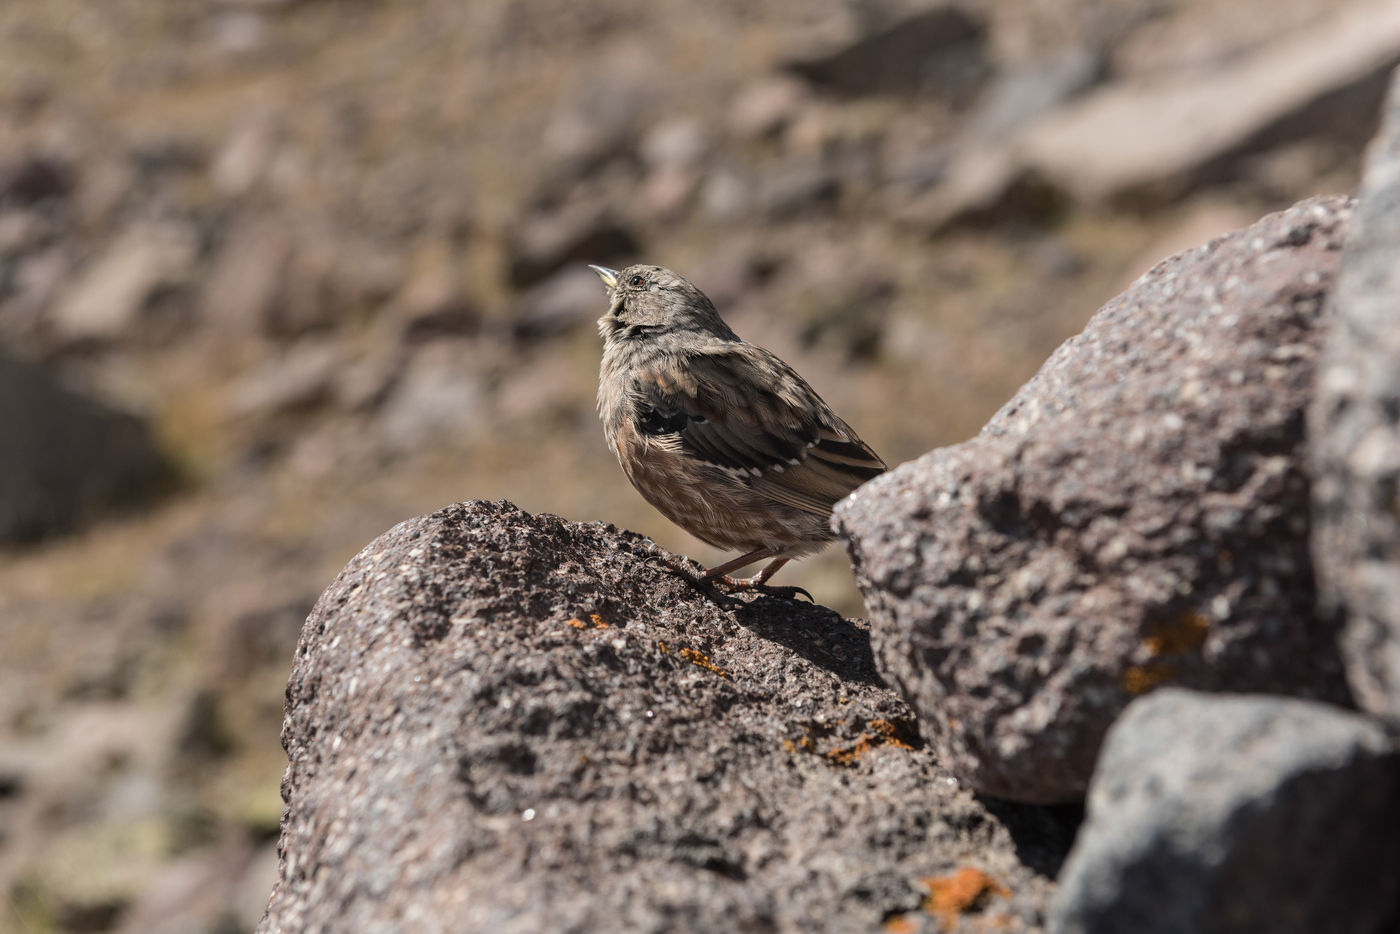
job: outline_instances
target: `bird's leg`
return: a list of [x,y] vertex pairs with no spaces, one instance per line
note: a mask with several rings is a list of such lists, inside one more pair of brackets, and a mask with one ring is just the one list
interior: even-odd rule
[[805,596],[809,602],[815,602],[810,593],[803,588],[796,586],[772,586],[767,584],[768,579],[791,559],[779,557],[765,565],[757,574],[749,578],[736,579],[729,576],[724,572],[745,566],[763,558],[772,557],[772,552],[767,549],[760,549],[706,572],[706,578],[721,575],[725,584],[737,590],[754,590],[771,595],[795,600],[798,595]]
[[741,589],[750,589],[763,587],[772,575],[791,559],[785,558],[777,558],[763,567],[757,575],[749,578],[741,579],[725,578],[725,582],[731,586]]
[[[703,573],[699,579],[703,583],[719,578],[729,585],[742,587],[746,585],[729,577],[729,572],[743,568],[760,561],[774,556],[774,552],[767,548],[760,548],[709,569]],[[774,572],[787,559],[781,559],[769,566]],[[772,574],[766,567],[764,572],[760,572],[764,580]]]

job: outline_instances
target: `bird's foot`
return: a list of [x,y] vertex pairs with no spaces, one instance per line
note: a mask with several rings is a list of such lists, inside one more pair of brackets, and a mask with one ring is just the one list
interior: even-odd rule
[[700,575],[694,575],[686,569],[673,566],[678,575],[684,579],[700,594],[714,603],[725,608],[731,608],[739,604],[736,599],[718,588],[719,579]]
[[736,579],[726,575],[722,579],[726,585],[736,591],[744,591],[755,592],[784,599],[795,600],[799,595],[805,597],[808,602],[815,604],[815,600],[810,593],[804,588],[797,586],[772,585],[767,583],[763,575],[747,578]]

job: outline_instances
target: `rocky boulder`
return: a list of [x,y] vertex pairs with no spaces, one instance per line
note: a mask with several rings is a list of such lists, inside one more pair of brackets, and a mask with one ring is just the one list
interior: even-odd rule
[[1350,200],[1309,200],[1230,236],[1165,260],[1107,305],[970,442],[934,451],[875,480],[840,505],[835,516],[874,620],[873,637],[881,669],[912,700],[941,763],[982,793],[1027,801],[1067,801],[1082,798],[1105,730],[1131,699],[1161,685],[1348,700],[1333,624],[1314,615],[1315,591],[1308,548],[1309,479],[1304,463],[1304,414],[1311,392],[1328,293],[1338,269]]
[[145,424],[134,416],[114,410],[61,384],[48,370],[0,351],[0,544],[29,541],[72,528],[105,511],[139,502],[168,485],[174,476],[171,466],[161,453]]
[[1343,271],[1330,303],[1336,320],[1320,368],[1317,399],[1312,414],[1315,523],[1314,555],[1325,601],[1347,617],[1343,645],[1351,684],[1362,707],[1400,723],[1400,316],[1396,315],[1400,292],[1400,95],[1400,76],[1397,72],[1390,95],[1387,121],[1371,149],[1360,202],[1348,239]]
[[1270,931],[1274,934],[1376,934],[1400,919],[1400,842],[1393,829],[1400,825],[1400,756],[1379,723],[1356,714],[1313,702],[1258,696],[1209,695],[1168,688],[1133,703],[1109,733],[1090,791],[1088,818],[1061,877],[1049,930],[1063,934],[1126,932],[1156,934]]
[[865,627],[817,606],[759,595],[720,602],[695,590],[674,568],[683,562],[634,533],[525,513],[507,503],[470,502],[402,523],[363,549],[328,588],[305,623],[288,690],[283,740],[291,762],[285,778],[280,877],[259,931],[744,931],[872,930],[896,918],[903,931],[1036,929],[1075,815],[982,802],[956,784],[920,740],[908,707],[877,677]]

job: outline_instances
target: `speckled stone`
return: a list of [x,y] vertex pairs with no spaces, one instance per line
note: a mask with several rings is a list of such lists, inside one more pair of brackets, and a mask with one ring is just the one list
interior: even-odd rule
[[[1078,814],[983,802],[957,785],[918,738],[909,709],[877,676],[865,626],[810,604],[754,595],[724,607],[699,594],[668,565],[681,562],[634,533],[525,513],[507,503],[470,502],[402,523],[366,547],[328,588],[305,623],[288,689],[283,740],[291,762],[285,778],[280,875],[260,932],[415,932],[753,931],[876,930],[885,919],[901,917],[906,931],[1037,931]],[[983,896],[937,917],[922,910],[931,882],[964,869],[986,874]]]
[[1165,260],[1099,311],[1081,334],[1067,341],[973,440],[925,455],[868,484],[837,507],[835,525],[845,540],[870,611],[878,663],[916,708],[942,763],[980,792],[1023,801],[1068,801],[1082,798],[1105,730],[1129,700],[1161,684],[1347,700],[1334,626],[1314,616],[1315,590],[1308,549],[1309,483],[1303,461],[1304,413],[1311,392],[1326,297],[1338,269],[1350,200],[1338,197],[1308,200],[1248,228]]
[[1319,370],[1318,397],[1311,413],[1315,522],[1314,552],[1325,604],[1347,616],[1342,644],[1350,682],[1361,706],[1400,724],[1400,72],[1396,72],[1381,133],[1369,151],[1359,205],[1348,238],[1342,272],[1331,302],[1335,320]]
[[1400,915],[1400,810],[1400,756],[1379,721],[1323,704],[1268,696],[1211,695],[1168,688],[1133,703],[1110,730],[1090,789],[1088,817],[1061,876],[1050,923],[1051,934],[1249,934],[1266,931],[1272,934],[1372,934],[1392,930]]

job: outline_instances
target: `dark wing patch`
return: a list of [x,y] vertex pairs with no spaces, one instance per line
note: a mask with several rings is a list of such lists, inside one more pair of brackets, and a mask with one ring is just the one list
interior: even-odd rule
[[687,358],[684,366],[659,367],[641,372],[632,385],[632,403],[642,430],[691,457],[727,471],[774,500],[825,517],[835,502],[886,469],[884,464],[790,367],[762,349],[748,346],[741,350],[700,353]]
[[[637,410],[637,424],[642,434],[654,436],[678,433],[682,432],[693,419],[690,415],[672,399],[659,392],[655,386],[646,387],[639,383],[634,383],[634,390],[642,401]],[[702,416],[695,416],[696,420],[704,421]]]
[[[653,436],[679,435],[682,450],[699,460],[730,470],[755,476],[776,466],[785,465],[802,456],[809,440],[801,436],[777,436],[750,425],[742,412],[728,411],[710,392],[693,382],[676,379],[664,380],[653,372],[633,381],[632,391],[638,425],[642,433]],[[809,439],[814,442],[817,434],[813,428]]]

